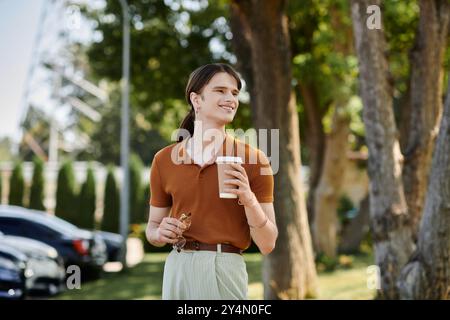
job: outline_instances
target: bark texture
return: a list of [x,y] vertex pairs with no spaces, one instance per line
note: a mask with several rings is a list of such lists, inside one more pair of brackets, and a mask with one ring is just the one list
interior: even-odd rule
[[[291,58],[289,33],[285,11],[286,1],[276,0],[261,1],[251,0],[232,1],[232,12],[243,20],[241,25],[247,25],[250,32],[250,44],[254,94],[251,98],[255,105],[258,116],[255,125],[256,129],[279,129],[280,143],[279,155],[280,163],[279,171],[275,176],[275,199],[274,204],[279,232],[276,248],[269,256],[264,259],[263,267],[264,299],[300,299],[316,295],[316,274],[304,196],[301,183],[299,169],[301,164],[300,155],[300,146],[298,118],[296,107],[296,99],[291,86]],[[238,57],[246,61],[246,57]]]
[[383,29],[369,29],[366,24],[367,15],[366,10],[369,5],[380,5],[380,1],[364,0],[353,0],[351,6],[356,50],[359,62],[360,79],[360,94],[364,103],[363,115],[366,131],[366,142],[369,150],[368,169],[370,180],[370,207],[371,225],[374,242],[376,263],[380,268],[381,283],[380,298],[395,299],[399,297],[396,281],[401,269],[406,263],[414,248],[411,238],[411,232],[402,180],[402,160],[392,106],[392,89],[388,80],[388,67],[385,52],[386,47]]

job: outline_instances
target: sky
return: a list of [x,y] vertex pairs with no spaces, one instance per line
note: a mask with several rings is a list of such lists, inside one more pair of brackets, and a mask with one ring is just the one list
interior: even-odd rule
[[[28,80],[29,72],[33,58],[47,59],[53,61],[64,44],[58,36],[63,30],[68,31],[71,41],[87,42],[92,38],[91,29],[87,23],[80,16],[78,7],[74,3],[87,3],[88,0],[82,0],[72,1],[73,5],[65,6],[62,0],[53,1],[47,0],[0,0],[0,50],[1,54],[0,63],[0,138],[7,136],[18,142],[21,137],[19,128],[21,119],[24,113],[25,102],[23,98],[27,85],[27,81],[31,81],[28,103],[61,120],[68,116],[62,105],[58,105],[51,97],[53,87],[49,83],[49,72],[42,67],[35,66],[32,78]],[[38,48],[34,47],[41,16],[45,3],[52,4],[48,8],[44,25]],[[103,6],[104,0],[89,0],[90,6]],[[74,7],[79,12],[73,12]],[[36,54],[38,49],[40,54]]]
[[19,124],[21,113],[21,99],[25,90],[24,86],[31,60],[33,43],[36,33],[43,0],[0,0],[0,106],[0,137],[9,136],[15,139],[19,133]]

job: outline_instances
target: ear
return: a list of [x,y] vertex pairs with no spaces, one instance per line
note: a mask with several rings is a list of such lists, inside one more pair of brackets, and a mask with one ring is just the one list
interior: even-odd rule
[[191,92],[190,95],[190,100],[192,104],[195,108],[197,108],[199,104],[198,99],[199,99],[199,95],[196,93],[195,92]]

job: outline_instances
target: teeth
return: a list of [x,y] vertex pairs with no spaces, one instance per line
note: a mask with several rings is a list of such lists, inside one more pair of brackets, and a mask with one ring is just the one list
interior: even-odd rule
[[233,109],[233,108],[225,106],[220,106],[223,108],[229,111],[232,111]]

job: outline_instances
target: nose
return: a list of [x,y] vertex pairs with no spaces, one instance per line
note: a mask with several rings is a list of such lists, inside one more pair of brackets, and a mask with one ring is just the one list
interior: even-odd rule
[[227,92],[225,96],[225,101],[228,101],[233,102],[235,98],[233,94],[231,92]]

